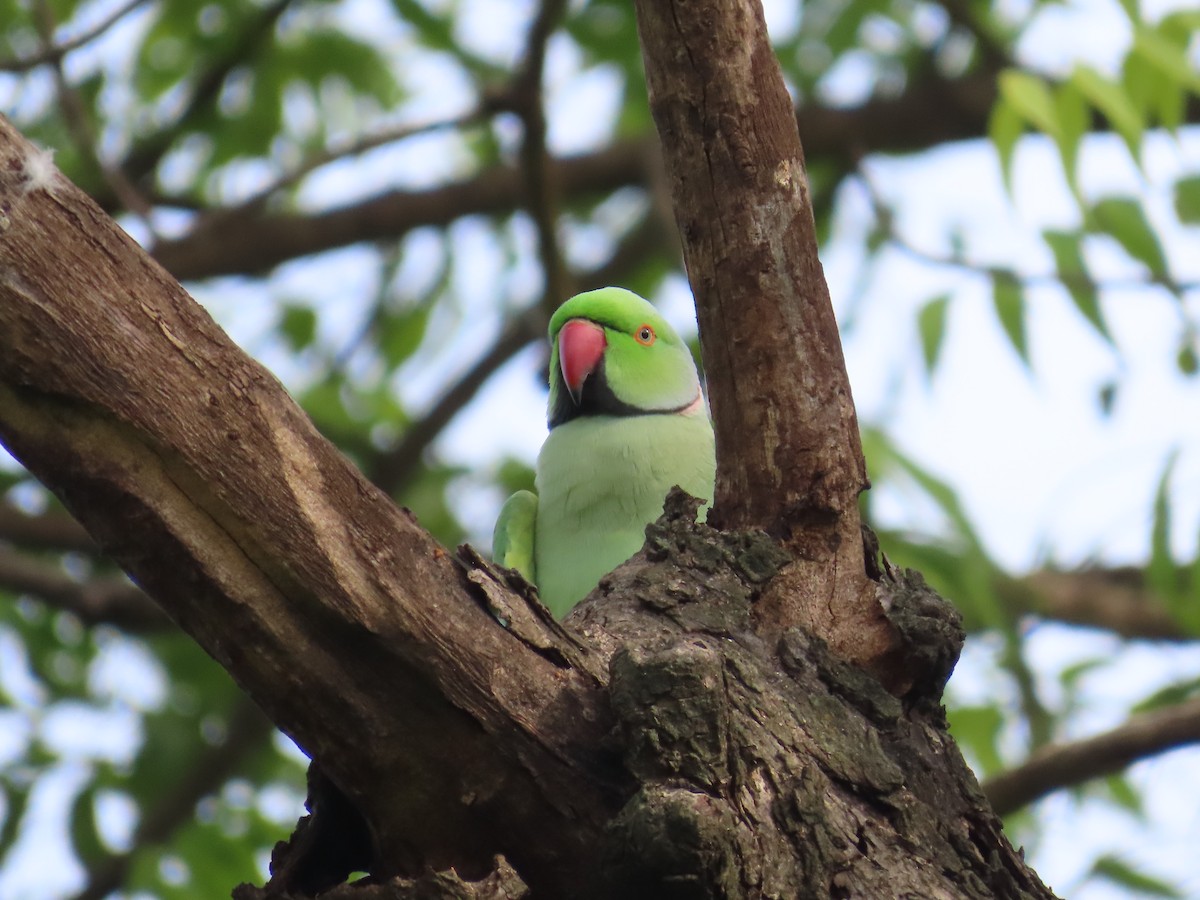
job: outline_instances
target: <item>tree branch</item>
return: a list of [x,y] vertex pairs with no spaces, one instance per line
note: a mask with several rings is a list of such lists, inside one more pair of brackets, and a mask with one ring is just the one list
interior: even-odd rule
[[550,896],[564,896],[617,804],[627,776],[604,748],[613,724],[602,697],[603,663],[583,653],[551,620],[477,566],[464,568],[363,478],[316,430],[273,377],[236,348],[198,305],[88,198],[47,165],[40,153],[0,117],[0,207],[6,211],[0,242],[0,442],[50,488],[98,541],[309,755],[320,762],[371,825],[382,877],[409,865],[457,866],[463,874],[489,868],[493,853],[503,852]]
[[0,540],[31,550],[45,550],[94,554],[99,551],[95,543],[83,528],[68,515],[58,512],[51,512],[38,515],[27,514],[0,500]]
[[148,0],[128,0],[125,4],[117,8],[91,28],[68,40],[58,43],[51,42],[36,53],[26,57],[0,60],[0,71],[15,73],[26,72],[46,63],[58,64],[68,53],[91,42],[108,30],[120,20],[146,2]]
[[[575,617],[576,638],[467,547],[456,562],[336,453],[266,371],[239,353],[198,305],[0,118],[0,440],[55,492],[96,538],[320,765],[369,825],[374,878],[453,867],[468,880],[492,870],[496,853],[507,857],[536,897],[666,897],[681,890],[716,895],[732,884],[773,896],[1051,896],[1005,839],[936,713],[936,696],[956,653],[954,615],[917,580],[879,572],[894,611],[931,624],[943,634],[923,689],[903,704],[798,628],[768,645],[748,628],[762,592],[789,557],[762,533],[724,534],[696,525],[696,503],[676,493],[649,533],[647,550],[609,577]],[[669,54],[670,41],[647,46],[648,59]],[[680,10],[693,31],[704,10]],[[728,19],[703,24],[728,36]]]
[[[396,238],[421,225],[444,225],[468,214],[504,214],[520,206],[525,192],[520,170],[498,166],[465,181],[423,191],[392,191],[347,207],[306,215],[251,210],[217,211],[201,218],[193,231],[181,238],[158,241],[153,250],[155,257],[179,279],[188,280],[231,274],[258,274],[287,260],[361,241]],[[873,99],[856,108],[806,106],[796,114],[808,155],[846,159],[870,152],[904,152],[947,141],[986,135],[987,120],[996,92],[993,74],[974,74],[951,80],[933,76],[914,84],[899,96]],[[604,150],[554,161],[548,170],[565,198],[572,198],[608,192],[627,185],[648,185],[646,159],[657,152],[652,136],[619,141]]]
[[527,200],[526,206],[537,228],[539,253],[544,281],[542,309],[548,318],[562,301],[574,293],[561,254],[558,235],[559,191],[546,142],[547,127],[543,105],[542,84],[546,45],[566,5],[565,0],[542,0],[529,32],[525,57],[514,83],[511,95],[514,107],[522,122],[524,131],[520,154],[521,166]]
[[1167,708],[1134,716],[1121,726],[1109,732],[1081,741],[1047,746],[1035,753],[1023,764],[984,783],[983,789],[998,815],[1007,815],[1059,789],[1075,786],[1091,779],[1119,772],[1135,761],[1200,741],[1200,697]]
[[757,608],[757,629],[771,636],[798,625],[824,635],[837,652],[903,690],[893,670],[898,639],[878,602],[874,583],[867,577],[857,497],[869,485],[839,335],[817,251],[814,220],[795,115],[769,42],[760,5],[736,0],[711,0],[690,5],[686,16],[673,3],[639,0],[636,6],[652,114],[661,137],[689,279],[695,296],[717,447],[716,499],[710,518],[726,528],[761,528],[783,540],[797,562],[772,582]]
[[171,627],[171,623],[143,592],[123,577],[97,577],[81,583],[58,571],[56,567],[25,558],[0,546],[0,588],[19,594],[33,595],[54,608],[73,613],[86,624],[107,623],[136,632],[161,630]]
[[1019,578],[1003,580],[996,586],[1001,598],[1010,608],[1047,619],[1106,630],[1125,638],[1176,641],[1196,641],[1200,636],[1183,630],[1158,597],[1147,587],[1143,570],[1131,568],[1103,569],[1097,568],[1072,571],[1041,570]]

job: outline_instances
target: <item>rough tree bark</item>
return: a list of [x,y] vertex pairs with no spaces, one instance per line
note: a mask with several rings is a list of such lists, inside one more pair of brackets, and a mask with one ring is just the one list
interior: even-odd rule
[[759,527],[782,540],[795,559],[768,588],[756,608],[756,629],[775,635],[794,625],[816,630],[841,654],[897,686],[906,678],[895,632],[885,617],[865,567],[857,499],[868,484],[855,413],[836,324],[817,250],[814,221],[796,120],[757,0],[636,1],[651,108],[661,137],[689,277],[695,296],[720,461],[712,522],[731,528]]
[[[4,121],[0,119],[0,440],[76,514],[92,535],[321,767],[313,782],[314,813],[275,854],[272,882],[241,896],[308,896],[367,866],[375,883],[332,888],[332,897],[1050,897],[1010,845],[947,733],[937,700],[962,642],[953,613],[914,576],[891,571],[863,549],[853,501],[864,485],[852,406],[808,220],[799,143],[772,122],[785,112],[756,2],[645,4],[639,10],[657,119],[662,127],[701,317],[722,453],[718,511],[728,531],[693,525],[695,506],[676,494],[639,555],[604,581],[563,630],[524,590],[466,548],[452,558],[321,438],[272,376],[237,350],[186,293]],[[845,621],[858,622],[866,643],[851,641]],[[895,693],[843,657],[881,674]]]

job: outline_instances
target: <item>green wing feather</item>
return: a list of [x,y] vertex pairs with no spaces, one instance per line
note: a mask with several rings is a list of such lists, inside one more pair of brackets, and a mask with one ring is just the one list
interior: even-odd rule
[[493,559],[499,565],[519,571],[531,583],[535,583],[534,547],[538,500],[536,495],[529,491],[524,490],[514,493],[502,507],[493,532]]

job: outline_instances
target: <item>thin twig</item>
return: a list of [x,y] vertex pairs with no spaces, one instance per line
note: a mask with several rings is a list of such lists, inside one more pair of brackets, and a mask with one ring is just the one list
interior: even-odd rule
[[1077,785],[1089,780],[1121,771],[1134,762],[1192,743],[1200,742],[1200,698],[1195,698],[1164,709],[1133,716],[1126,723],[1111,731],[1085,740],[1048,746],[1030,756],[1025,763],[984,783],[983,789],[998,815],[1007,815],[1054,791]]
[[1007,281],[1027,287],[1050,286],[1062,286],[1071,289],[1098,290],[1141,289],[1151,287],[1162,287],[1177,295],[1200,289],[1200,282],[1176,282],[1168,276],[1150,272],[1142,278],[1106,279],[1103,283],[1095,281],[1085,273],[1058,272],[1050,273],[1025,273],[1009,267],[993,265],[970,259],[960,253],[940,254],[918,246],[906,238],[895,226],[895,215],[871,180],[860,167],[858,177],[867,194],[877,220],[888,242],[897,249],[922,262],[946,268],[952,268],[996,280]]
[[257,192],[249,198],[221,214],[238,213],[248,208],[260,205],[272,196],[293,186],[317,169],[333,163],[418,136],[459,128],[465,128],[478,123],[495,112],[497,108],[487,101],[462,115],[453,118],[422,123],[400,125],[357,138],[351,142],[316,153]]
[[535,223],[539,239],[539,255],[544,274],[543,308],[548,315],[572,292],[562,258],[557,230],[558,226],[559,191],[546,144],[546,122],[543,103],[542,84],[547,43],[565,8],[565,0],[542,0],[538,14],[531,25],[527,41],[525,56],[511,92],[524,130],[520,156],[528,210]]
[[[138,182],[155,169],[159,162],[175,141],[197,117],[215,102],[228,76],[257,50],[260,43],[271,34],[279,19],[294,0],[277,0],[260,11],[258,18],[239,35],[227,42],[228,52],[200,73],[188,100],[173,122],[136,143],[123,162],[122,168],[134,182]],[[107,204],[102,199],[97,198],[103,207]]]
[[[106,164],[99,155],[87,108],[79,94],[68,82],[63,67],[63,57],[59,55],[51,60],[54,74],[59,107],[72,140],[81,156],[99,172],[118,201],[127,209],[139,217],[151,234],[155,233],[150,217],[152,204],[145,200],[120,168]],[[49,0],[34,0],[33,15],[43,46],[43,53],[48,53],[54,47],[53,36],[56,26]]]
[[15,73],[26,72],[47,63],[57,64],[70,52],[92,41],[107,31],[120,20],[146,2],[148,0],[129,0],[90,29],[72,38],[59,43],[44,44],[38,52],[28,57],[0,60],[0,71]]

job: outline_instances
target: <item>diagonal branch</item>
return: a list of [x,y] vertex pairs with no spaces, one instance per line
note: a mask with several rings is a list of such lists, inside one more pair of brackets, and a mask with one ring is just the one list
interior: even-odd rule
[[1148,588],[1143,570],[1128,567],[1113,569],[1094,568],[1071,571],[1042,570],[1017,578],[1006,578],[997,583],[997,590],[1005,605],[1016,611],[1066,623],[1107,630],[1124,638],[1175,641],[1197,640],[1200,636],[1185,631],[1160,599]]
[[[176,140],[205,112],[215,103],[226,80],[237,67],[246,63],[270,37],[278,21],[294,0],[275,0],[257,13],[257,17],[238,35],[227,44],[223,53],[200,72],[181,111],[172,122],[158,131],[137,141],[119,167],[133,183],[139,183],[152,172]],[[96,197],[100,205],[109,208],[117,197]]]
[[97,577],[82,583],[58,571],[56,567],[24,557],[0,546],[0,589],[35,596],[54,608],[73,613],[86,624],[107,623],[136,632],[161,630],[172,627],[169,619],[142,591],[123,577]]
[[626,791],[627,774],[604,744],[614,725],[602,693],[607,668],[475,559],[460,565],[405,513],[394,506],[321,436],[272,375],[237,349],[199,306],[86,196],[42,161],[37,150],[0,117],[0,205],[8,216],[0,246],[0,442],[59,497],[108,555],[118,562],[328,774],[371,825],[382,878],[421,862],[473,872],[490,867],[492,853],[504,853],[550,896],[564,896]]
[[57,64],[70,52],[89,43],[107,31],[123,18],[149,0],[128,0],[125,4],[116,8],[107,16],[85,31],[70,39],[58,43],[50,42],[39,51],[29,56],[0,60],[0,71],[15,73],[27,72],[41,65],[49,63]]
[[35,515],[24,513],[6,502],[0,501],[0,540],[29,550],[45,550],[94,554],[99,551],[93,540],[81,526],[68,515],[60,512],[51,512]]
[[1048,746],[1033,754],[1025,763],[984,783],[982,787],[997,814],[1007,815],[1057,790],[1078,785],[1091,779],[1119,772],[1135,761],[1200,741],[1200,697],[1164,709],[1136,715],[1114,730],[1085,740]]
[[550,37],[566,6],[565,0],[542,0],[528,35],[525,56],[513,86],[511,95],[514,107],[523,124],[523,138],[519,154],[526,198],[526,206],[537,228],[539,254],[544,280],[542,310],[548,318],[556,307],[573,292],[563,263],[558,234],[559,189],[546,143],[547,125],[545,116],[542,86],[546,47]]

